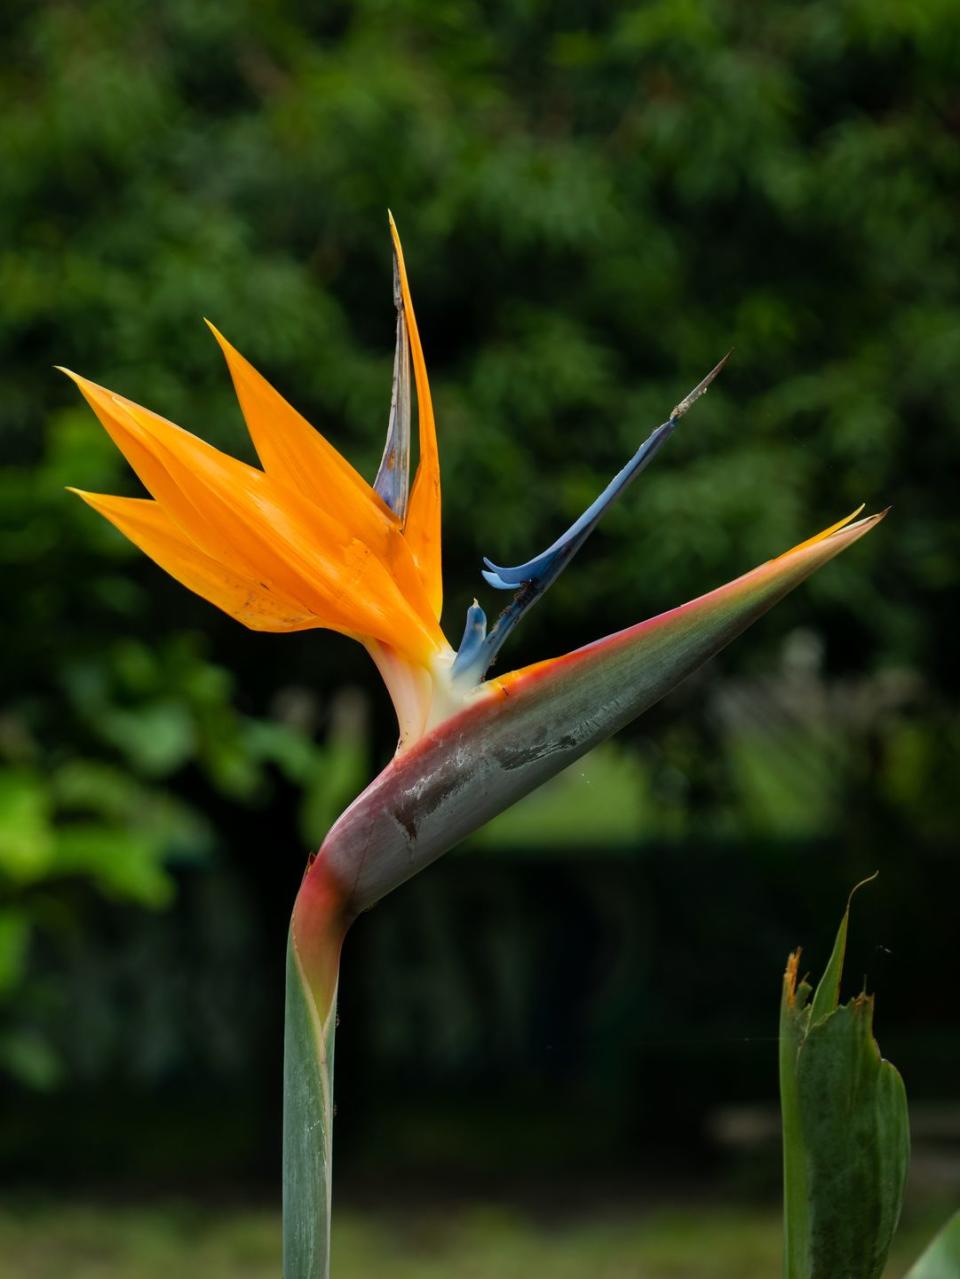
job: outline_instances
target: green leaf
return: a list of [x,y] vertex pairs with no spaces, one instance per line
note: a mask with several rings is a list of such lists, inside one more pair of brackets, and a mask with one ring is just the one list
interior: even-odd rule
[[174,882],[163,866],[164,847],[156,840],[143,832],[119,829],[100,824],[77,822],[56,831],[56,871],[61,874],[81,874],[92,878],[106,895],[136,901],[145,906],[157,908],[170,904],[174,892]]
[[904,1279],[960,1279],[960,1210],[948,1222],[906,1275]]
[[0,1036],[0,1068],[28,1086],[40,1090],[47,1090],[56,1087],[63,1078],[63,1065],[51,1046],[41,1036],[30,1030],[12,1030]]
[[876,878],[876,873],[854,886],[848,899],[847,906],[841,921],[829,961],[813,996],[810,1014],[810,1023],[816,1023],[836,1009],[839,1002],[840,987],[848,933],[850,906],[853,897],[860,887]]
[[848,902],[829,961],[811,1002],[808,984],[797,985],[799,951],[791,955],[784,978],[780,1028],[780,1080],[784,1151],[784,1250],[786,1279],[879,1279],[899,1218],[909,1154],[909,1138],[906,1096],[902,1080],[892,1064],[882,1060],[872,1033],[873,998],[864,994],[838,1007],[850,906]]
[[54,848],[50,801],[38,778],[28,773],[11,770],[0,772],[0,870],[15,883],[27,884],[43,877],[47,872],[54,855]]
[[189,707],[171,698],[142,705],[131,711],[108,707],[100,714],[98,730],[102,736],[124,754],[136,771],[152,777],[165,777],[189,761],[196,751],[196,727]]
[[799,1051],[797,1070],[797,1102],[807,1167],[810,1279],[879,1279],[898,1223],[909,1156],[907,1105],[903,1081],[893,1065],[882,1060],[872,1034],[873,999],[864,994],[810,1027]]
[[30,921],[26,914],[20,912],[15,908],[0,909],[0,995],[12,988],[21,977],[25,966],[28,942],[30,937]]

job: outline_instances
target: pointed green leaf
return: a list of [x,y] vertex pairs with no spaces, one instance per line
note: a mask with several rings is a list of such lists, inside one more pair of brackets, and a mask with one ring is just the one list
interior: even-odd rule
[[873,999],[862,995],[810,1027],[797,1057],[797,1102],[805,1156],[808,1200],[809,1279],[879,1279],[899,1218],[909,1155],[908,1121],[905,1090],[900,1075],[890,1063],[882,1060],[872,1034]]
[[854,886],[849,896],[846,909],[841,921],[830,958],[813,997],[810,1015],[811,1022],[816,1023],[838,1007],[840,986],[845,955],[848,931],[850,908],[853,897],[859,888],[877,878],[875,873]]
[[784,1150],[784,1250],[786,1279],[879,1279],[898,1222],[909,1155],[909,1136],[905,1089],[894,1066],[882,1060],[872,1033],[873,999],[864,994],[838,1007],[850,906],[849,899],[832,953],[812,1001],[806,983],[797,984],[799,951],[790,956],[784,978],[780,1028],[780,1079]]
[[958,1211],[937,1236],[910,1270],[904,1279],[960,1279],[960,1211]]

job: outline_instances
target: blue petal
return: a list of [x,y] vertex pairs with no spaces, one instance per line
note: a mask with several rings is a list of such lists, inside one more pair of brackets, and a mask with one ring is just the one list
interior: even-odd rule
[[500,566],[483,557],[489,571],[482,571],[482,576],[495,588],[505,590],[516,589],[525,583],[532,583],[545,589],[559,574],[590,534],[606,510],[640,471],[645,467],[670,436],[677,425],[676,420],[670,419],[655,430],[602,492],[565,533],[546,550],[529,561],[513,567]]
[[489,634],[485,633],[486,621],[483,617],[484,633],[478,638],[471,621],[472,608],[468,613],[464,640],[453,666],[454,675],[463,679],[481,679],[507,637],[520,619],[560,574],[592,531],[606,510],[652,459],[676,428],[680,419],[707,390],[729,358],[730,352],[674,407],[668,420],[655,429],[603,491],[562,536],[543,552],[527,562],[514,566],[501,566],[484,557],[483,579],[494,589],[515,592],[515,597],[501,613]]
[[[502,577],[499,570],[495,571],[481,570],[481,575],[487,582],[492,587],[499,590],[516,590],[516,584],[506,580]],[[484,563],[491,563],[485,559]]]

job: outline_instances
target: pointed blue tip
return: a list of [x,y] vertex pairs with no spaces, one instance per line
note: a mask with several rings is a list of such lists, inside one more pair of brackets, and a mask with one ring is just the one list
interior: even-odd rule
[[484,556],[481,576],[493,589],[516,592],[515,598],[500,615],[489,634],[483,640],[473,663],[482,663],[483,671],[490,665],[507,636],[522,616],[557,578],[585,541],[608,508],[652,459],[677,427],[681,418],[708,389],[729,358],[729,352],[710,372],[673,410],[668,420],[655,429],[607,486],[565,533],[543,552],[527,562],[513,566],[501,566]]
[[487,633],[487,619],[483,609],[475,599],[473,604],[468,608],[462,640],[453,665],[453,673],[455,677],[462,676],[474,668],[482,652]]
[[[481,570],[481,575],[488,584],[495,589],[500,590],[515,590],[521,582],[513,582],[501,575],[501,571],[495,566],[491,565],[490,569]],[[509,570],[503,570],[503,572],[509,572]],[[484,562],[489,564],[489,560]]]
[[655,430],[597,498],[563,535],[546,550],[527,562],[514,566],[500,566],[484,556],[484,564],[488,567],[481,572],[485,580],[497,590],[517,589],[527,583],[543,591],[553,582],[590,534],[604,513],[631,481],[649,462],[678,425],[674,419],[670,419]]

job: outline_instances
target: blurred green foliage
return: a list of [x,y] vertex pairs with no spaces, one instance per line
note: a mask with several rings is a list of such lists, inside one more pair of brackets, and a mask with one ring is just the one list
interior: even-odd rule
[[250,870],[267,832],[293,886],[299,858],[390,747],[390,713],[361,657],[335,636],[253,637],[173,585],[63,489],[138,491],[109,441],[52,364],[67,364],[249,458],[227,375],[199,317],[205,313],[368,475],[375,470],[388,406],[393,320],[385,209],[392,206],[403,235],[437,402],[445,485],[446,627],[455,638],[484,553],[509,563],[546,545],[687,389],[732,345],[737,355],[716,387],[530,620],[505,662],[550,654],[696,595],[810,534],[862,501],[896,508],[879,531],[797,593],[710,674],[687,685],[626,738],[481,839],[487,846],[601,843],[628,853],[646,839],[833,839],[876,859],[943,843],[956,827],[958,724],[953,608],[960,562],[960,514],[950,482],[960,454],[959,359],[960,10],[949,1],[829,0],[756,6],[713,2],[334,3],[101,0],[40,6],[12,0],[0,17],[6,55],[0,78],[0,548],[6,603],[0,758],[0,1063],[39,1085],[76,1065],[48,1029],[66,1014],[62,969],[106,897],[138,912],[166,905],[185,866],[232,867],[254,893],[270,870]]
[[96,485],[113,484],[120,468],[84,414],[70,411],[51,424],[44,450],[32,464],[7,465],[0,473],[0,548],[14,609],[6,634],[5,692],[0,727],[0,1064],[36,1087],[54,1086],[63,1074],[63,1056],[50,1040],[49,1023],[63,1022],[70,1000],[69,984],[36,979],[28,962],[30,949],[52,951],[54,971],[71,962],[71,946],[90,921],[83,889],[148,910],[167,906],[175,890],[172,868],[210,860],[225,843],[190,792],[227,797],[241,809],[269,803],[274,774],[297,788],[305,845],[361,786],[365,765],[361,707],[348,691],[331,705],[326,741],[313,738],[311,697],[289,689],[271,717],[242,714],[236,710],[234,679],[210,657],[202,632],[159,622],[151,606],[150,586],[127,574],[136,552],[78,516],[63,486],[80,472]]
[[[737,1279],[745,1273],[764,1279],[780,1275],[780,1223],[775,1213],[686,1201],[682,1206],[584,1203],[582,1185],[570,1194],[575,1203],[518,1209],[495,1202],[435,1204],[428,1209],[392,1199],[381,1206],[340,1204],[335,1234],[334,1263],[345,1279],[365,1279],[373,1273],[388,1279],[493,1279],[519,1279],[537,1273],[572,1279],[595,1273],[613,1279],[659,1276],[671,1279]],[[250,1279],[273,1279],[279,1264],[279,1216],[262,1208],[211,1209],[189,1202],[110,1205],[53,1202],[20,1203],[0,1213],[0,1279],[57,1279],[66,1270],[77,1279],[163,1279],[172,1272],[186,1279],[231,1279],[239,1273]],[[906,1220],[888,1279],[899,1279],[938,1218],[929,1211]]]

